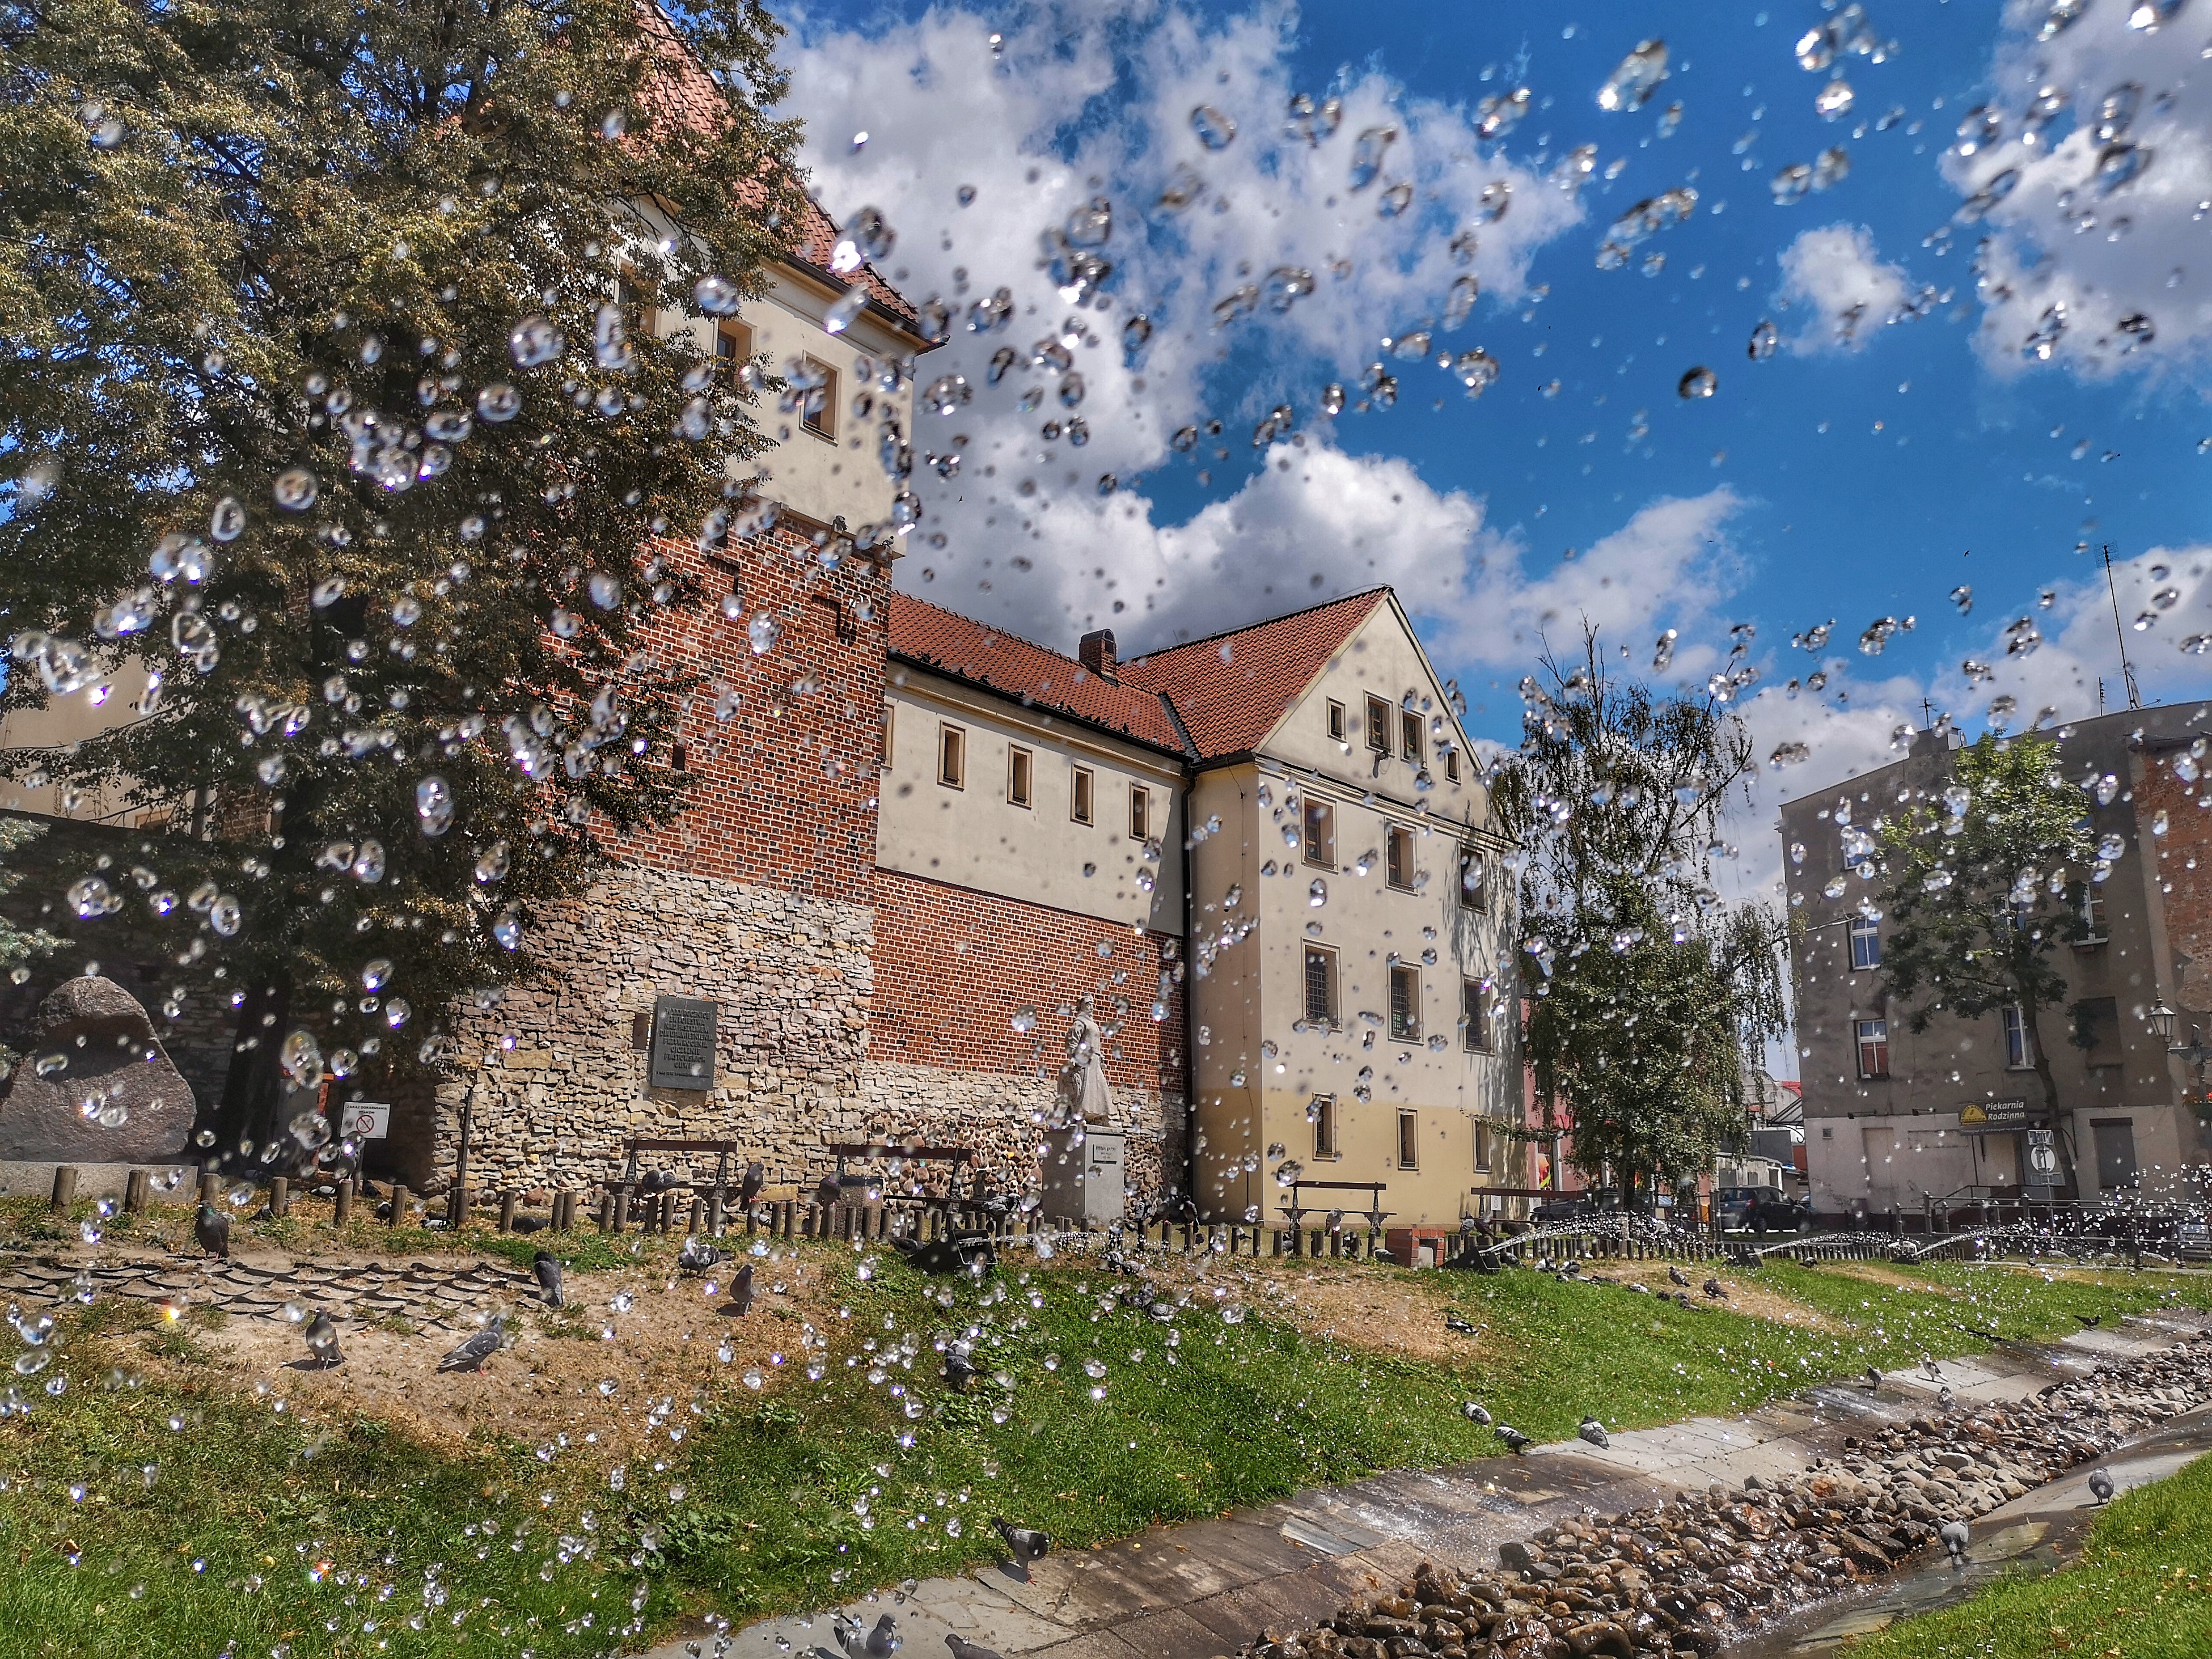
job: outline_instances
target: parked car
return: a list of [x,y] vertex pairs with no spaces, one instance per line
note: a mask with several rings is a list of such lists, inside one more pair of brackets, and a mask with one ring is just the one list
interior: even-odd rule
[[1749,1209],[1745,1224],[1756,1235],[1771,1231],[1808,1232],[1813,1226],[1813,1210],[1807,1201],[1771,1193],[1757,1200]]
[[1586,1191],[1563,1194],[1534,1205],[1530,1212],[1531,1220],[1540,1224],[1571,1221],[1592,1217],[1599,1213],[1599,1206],[1595,1194]]
[[2185,1261],[2212,1261],[2212,1223],[2202,1215],[2191,1215],[2182,1219],[2176,1234],[2175,1247],[2180,1259]]

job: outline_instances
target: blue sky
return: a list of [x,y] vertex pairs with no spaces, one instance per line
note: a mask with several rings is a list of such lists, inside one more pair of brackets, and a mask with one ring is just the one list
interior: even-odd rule
[[[902,286],[956,305],[1008,284],[1018,313],[1003,334],[960,331],[921,375],[964,374],[969,401],[917,420],[918,447],[963,458],[951,478],[925,473],[926,520],[901,568],[904,584],[1066,648],[1082,628],[1109,620],[1139,649],[1385,579],[1405,593],[1439,667],[1467,687],[1477,736],[1517,740],[1520,675],[1589,615],[1638,673],[1702,689],[1751,623],[1738,701],[1777,766],[1744,818],[1746,886],[1771,880],[1771,804],[1888,758],[1896,727],[1930,702],[1975,729],[2002,696],[2017,727],[2047,707],[2070,719],[2124,697],[2098,548],[2112,546],[2128,645],[2150,701],[2201,696],[2209,678],[2179,641],[2203,631],[2209,415],[2202,394],[2212,319],[2211,5],[2193,0],[2151,32],[2104,0],[2047,42],[2035,39],[2047,4],[1875,3],[1861,16],[1809,0],[1750,5],[1204,6],[1125,3],[1090,7],[811,7],[786,52],[817,187],[834,215],[875,205],[898,228]],[[1104,311],[1054,295],[1037,241],[1095,195],[1112,204]],[[1030,368],[1029,349],[1066,319],[1091,441],[1043,439],[1059,370]],[[1602,110],[1597,94],[1625,53],[1657,35],[1669,72],[1638,110]],[[1696,206],[1601,270],[1598,247],[1626,209],[1686,188]],[[1311,296],[1215,325],[1214,304],[1281,267],[1315,273]],[[1327,417],[1322,392],[1380,360],[1398,377],[1396,406]],[[1284,134],[1288,94],[1343,99],[1342,125],[1315,145]],[[1844,176],[1781,206],[1775,174],[1838,149]],[[1478,136],[1484,100],[1526,88],[1528,112],[1495,143]],[[1478,398],[1432,359],[1480,349],[1498,372]],[[1117,343],[1133,311],[1155,325],[1146,362],[1125,371]],[[1358,135],[1389,129],[1376,179],[1352,189]],[[1472,271],[1483,292],[1464,324],[1442,326],[1449,283]],[[1800,67],[1800,39],[1827,27],[1843,48],[1828,68]],[[1237,137],[1210,149],[1190,120],[1200,104],[1229,117]],[[1856,642],[1881,617],[1916,619],[1876,657]],[[1402,361],[1383,346],[1435,319],[1427,361]],[[1578,191],[1554,182],[1564,156],[1598,147]],[[1169,434],[1214,418],[1224,433],[1185,455]],[[1996,130],[1962,154],[1960,120],[1986,106]],[[1282,404],[1296,433],[1255,446],[1254,426]],[[1851,107],[1826,120],[1814,100],[1840,74]],[[2047,85],[2068,106],[2039,127],[2027,106]],[[1023,361],[993,387],[985,364],[1008,342]],[[1791,635],[1834,618],[1824,650],[1793,650]],[[1717,377],[1711,398],[1677,393],[1696,368]],[[1780,343],[1762,362],[1746,349],[1762,320]],[[1180,211],[1158,204],[1176,179],[1199,191]],[[1672,663],[1653,672],[1654,641],[1677,632]],[[1394,182],[1412,186],[1402,213],[1380,210]],[[2007,654],[2023,617],[2040,645]],[[2057,315],[2047,361],[2026,352]],[[2091,132],[2118,88],[2113,132]],[[1993,204],[1961,207],[2002,173]]]

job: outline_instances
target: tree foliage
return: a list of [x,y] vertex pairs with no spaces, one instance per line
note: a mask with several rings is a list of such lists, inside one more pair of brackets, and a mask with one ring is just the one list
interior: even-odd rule
[[721,309],[759,286],[758,264],[797,206],[790,126],[762,112],[782,92],[771,19],[748,0],[699,0],[668,19],[631,1],[16,0],[0,15],[0,605],[16,660],[1,707],[145,684],[141,719],[81,746],[10,759],[57,780],[128,781],[135,805],[169,808],[176,833],[137,867],[86,872],[69,896],[93,946],[99,919],[125,908],[161,929],[200,988],[246,1003],[265,1103],[279,1043],[305,1020],[364,1073],[404,1060],[454,994],[526,971],[531,916],[603,868],[613,833],[672,813],[682,778],[665,763],[670,728],[692,686],[645,649],[655,616],[698,597],[648,546],[656,532],[716,543],[731,511],[731,464],[761,447],[739,388],[683,337],[652,338],[641,307]]
[[1628,1197],[1651,1176],[1680,1180],[1710,1168],[1717,1152],[1743,1135],[1746,1051],[1785,1029],[1777,918],[1762,905],[1725,905],[1711,884],[1724,811],[1753,765],[1749,732],[1733,713],[1711,698],[1665,697],[1611,679],[1594,630],[1586,629],[1582,655],[1565,663],[1547,653],[1539,677],[1524,680],[1526,739],[1497,778],[1496,799],[1510,831],[1522,844],[1523,969],[1533,996],[1524,1040],[1540,1098],[1571,1120],[1575,1163],[1589,1173],[1610,1165]]
[[1979,1019],[2014,1006],[2021,1011],[2046,1107],[2055,1121],[2058,1093],[2039,1015],[2066,998],[2066,979],[2052,958],[2057,945],[2082,936],[2081,882],[2094,854],[2081,793],[2060,774],[2057,742],[2028,735],[2005,740],[1988,734],[1951,755],[1951,780],[1936,799],[1913,802],[1867,828],[1881,856],[1880,904],[1888,921],[1880,972],[1890,995],[1911,1007],[1906,1020],[1914,1032],[1924,1031],[1939,1012]]

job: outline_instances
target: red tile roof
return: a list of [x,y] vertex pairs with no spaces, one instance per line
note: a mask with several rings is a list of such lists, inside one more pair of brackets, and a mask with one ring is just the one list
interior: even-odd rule
[[[725,96],[657,3],[640,6],[641,29],[653,42],[653,75],[646,95],[647,102],[675,121],[704,131],[716,126],[726,118],[728,107]],[[832,283],[838,281],[830,267],[838,230],[828,212],[810,195],[806,195],[789,244],[793,257]],[[873,301],[909,332],[918,332],[917,309],[871,264],[864,264],[857,275]]]
[[928,602],[894,591],[889,615],[890,651],[893,656],[1032,706],[1043,708],[1182,757],[1190,753],[1164,698],[1154,691],[1091,674],[1076,660]]
[[1237,630],[1188,642],[1121,664],[1119,672],[1122,684],[1158,693],[1168,699],[1203,759],[1246,753],[1256,749],[1281,716],[1387,598],[1390,590],[1378,587]]

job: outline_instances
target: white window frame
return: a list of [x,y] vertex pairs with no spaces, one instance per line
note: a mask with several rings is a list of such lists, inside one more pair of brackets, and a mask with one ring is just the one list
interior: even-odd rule
[[[1856,915],[1850,918],[1847,927],[1847,945],[1850,970],[1854,972],[1869,971],[1880,969],[1881,956],[1879,923],[1872,918]],[[1863,952],[1861,947],[1863,942],[1870,947]]]
[[[1889,1077],[1889,1037],[1886,1017],[1860,1019],[1854,1021],[1855,1057],[1858,1077],[1863,1079],[1879,1079]],[[1879,1043],[1885,1069],[1879,1071],[1867,1070],[1867,1057],[1869,1045]],[[1880,1028],[1877,1033],[1869,1036],[1870,1028]]]
[[2009,1071],[2027,1071],[2035,1069],[2033,1033],[2027,1026],[2023,1009],[2017,1004],[2007,1006],[2001,1012],[2001,1024],[2006,1050],[2006,1068]]

